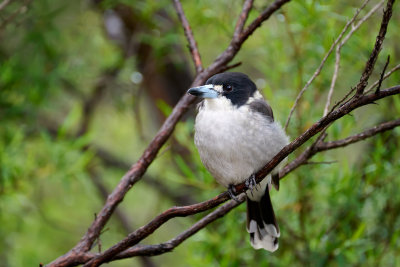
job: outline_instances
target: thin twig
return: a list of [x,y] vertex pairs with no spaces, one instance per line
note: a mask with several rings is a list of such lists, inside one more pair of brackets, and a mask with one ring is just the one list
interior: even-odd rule
[[[26,10],[28,6],[32,1],[33,0],[25,0],[22,5],[14,12],[11,15],[4,19],[0,25],[0,30],[1,30],[6,27],[6,25],[13,21],[18,15],[24,13]],[[3,7],[4,9],[4,7],[9,4],[7,2]],[[3,1],[2,6],[4,3]]]
[[172,218],[177,217],[183,217],[198,213],[212,208],[224,202],[230,198],[226,191],[217,197],[203,202],[187,206],[179,207],[173,207],[162,213],[156,217],[150,222],[144,226],[140,227],[135,231],[131,233],[125,238],[113,246],[97,256],[93,259],[85,264],[84,266],[96,266],[113,258],[114,256],[130,247],[135,245],[142,240],[148,236],[152,233],[163,224]]
[[335,58],[335,63],[334,70],[331,81],[330,88],[328,94],[327,99],[324,110],[323,116],[326,116],[328,112],[329,107],[331,102],[331,100],[335,86],[339,71],[340,63],[341,54],[340,56],[341,45],[336,47]]
[[[391,76],[394,72],[400,69],[400,64],[398,64],[385,74],[382,80],[384,80]],[[365,93],[368,93],[372,91],[379,83],[380,79],[376,81],[367,89],[366,89]]]
[[248,17],[248,15],[253,5],[254,0],[246,0],[243,5],[242,11],[237,21],[233,36],[233,41],[236,42],[240,40],[240,37],[243,31],[244,26]]
[[336,161],[306,161],[302,164],[307,165],[319,165],[324,164],[328,165],[333,164],[339,162],[335,160]]
[[282,6],[287,3],[291,0],[276,0],[266,8],[261,13],[257,18],[253,20],[247,28],[243,30],[241,34],[239,39],[233,39],[227,49],[216,58],[215,60],[207,69],[210,75],[220,72],[234,57],[237,53],[243,44],[257,28],[261,26],[262,23],[270,18],[272,14],[273,14],[282,7]]
[[228,65],[224,68],[221,69],[221,72],[224,72],[230,70],[239,66],[242,65],[242,62],[240,62],[230,65]]
[[179,0],[174,0],[174,6],[175,8],[181,23],[184,30],[185,35],[187,39],[192,57],[194,64],[195,64],[196,72],[199,73],[203,71],[203,68],[201,59],[197,44],[195,40],[194,36],[189,23],[185,15],[181,4]]
[[349,27],[354,21],[357,17],[360,12],[365,6],[369,1],[370,0],[365,0],[362,6],[357,10],[355,14],[349,22],[347,22],[342,31],[334,42],[331,46],[327,53],[325,55],[320,64],[314,73],[302,89],[297,96],[293,105],[289,113],[289,115],[285,124],[284,129],[286,130],[288,126],[293,113],[296,108],[298,104],[300,99],[304,93],[309,87],[314,80],[320,73],[325,64],[325,63],[332,52],[334,48],[339,42]]
[[317,153],[324,151],[338,148],[346,146],[366,139],[376,135],[395,128],[400,126],[400,119],[396,119],[391,121],[385,122],[373,127],[358,134],[356,134],[340,140],[325,142],[321,142],[316,145],[313,149],[308,148],[295,159],[285,166],[280,172],[280,180],[289,173],[293,171],[298,167],[302,165],[306,162]]
[[341,54],[340,55],[341,49],[354,33],[354,32],[358,30],[362,24],[366,21],[383,5],[384,1],[385,0],[382,0],[369,11],[365,16],[361,18],[355,26],[351,28],[350,32],[345,36],[341,42],[337,45],[335,55],[335,63],[334,72],[332,76],[330,88],[328,94],[327,99],[324,110],[323,116],[325,116],[328,112],[336,82],[338,75],[339,71]]
[[390,61],[390,55],[388,55],[387,60],[383,69],[381,73],[380,78],[378,84],[378,86],[375,92],[375,93],[379,92],[380,89],[383,81],[385,72]]
[[380,133],[390,130],[394,129],[396,127],[400,126],[400,119],[396,119],[391,121],[382,123],[369,129],[364,131],[361,133],[336,141],[324,142],[319,145],[318,146],[318,151],[323,151],[342,147],[364,140],[377,134]]
[[128,249],[121,253],[116,256],[113,260],[127,258],[135,256],[144,255],[148,256],[153,255],[158,255],[167,252],[171,251],[185,240],[204,228],[209,224],[222,217],[234,208],[243,203],[245,199],[245,195],[243,194],[238,197],[238,201],[234,201],[232,200],[218,208],[214,211],[210,213],[194,224],[189,228],[174,238],[164,243],[148,246],[135,247]]
[[261,24],[269,18],[273,13],[279,9],[285,4],[291,1],[289,0],[277,0],[272,3],[255,19],[253,21],[242,33],[240,42],[243,43],[257,28],[261,26]]
[[8,5],[11,1],[12,0],[5,0],[1,3],[0,4],[0,11]]
[[377,36],[375,44],[373,49],[367,62],[359,82],[356,87],[356,98],[363,94],[364,90],[368,84],[368,80],[372,73],[377,59],[382,47],[383,41],[384,41],[390,19],[392,15],[392,11],[394,0],[388,0],[387,3],[386,8],[383,15],[381,24],[378,36]]

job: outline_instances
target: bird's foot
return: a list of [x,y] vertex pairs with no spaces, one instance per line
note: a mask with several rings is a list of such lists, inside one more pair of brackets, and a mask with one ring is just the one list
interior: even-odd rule
[[237,193],[234,185],[232,184],[230,185],[229,185],[228,189],[228,193],[231,199],[235,200],[236,202],[240,202],[238,198],[236,197],[236,193]]
[[254,189],[257,185],[257,183],[255,178],[255,174],[253,174],[245,181],[245,185],[250,191],[252,195],[253,188]]

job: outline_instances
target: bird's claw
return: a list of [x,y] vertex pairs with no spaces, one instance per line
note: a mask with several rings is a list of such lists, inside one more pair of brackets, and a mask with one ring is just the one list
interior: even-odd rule
[[236,202],[240,202],[238,198],[237,198],[235,194],[236,194],[236,190],[234,185],[230,184],[232,185],[229,185],[228,189],[228,193],[231,199],[235,200]]
[[253,174],[245,181],[245,185],[250,191],[252,195],[253,188],[254,189],[257,185],[257,181],[256,183],[255,175]]

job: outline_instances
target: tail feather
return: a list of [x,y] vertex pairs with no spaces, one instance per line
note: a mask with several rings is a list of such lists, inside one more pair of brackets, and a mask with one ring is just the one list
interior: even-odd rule
[[265,249],[272,252],[278,248],[278,237],[280,236],[280,232],[278,224],[277,224],[271,201],[269,194],[269,185],[267,185],[264,193],[260,199],[251,199],[249,196],[247,199],[247,230],[250,234],[251,245],[256,249],[264,248]]

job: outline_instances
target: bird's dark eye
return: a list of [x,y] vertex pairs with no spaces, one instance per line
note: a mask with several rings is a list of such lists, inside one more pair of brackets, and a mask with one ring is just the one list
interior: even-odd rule
[[228,85],[224,85],[223,90],[226,92],[231,92],[233,89],[232,85],[226,84]]

